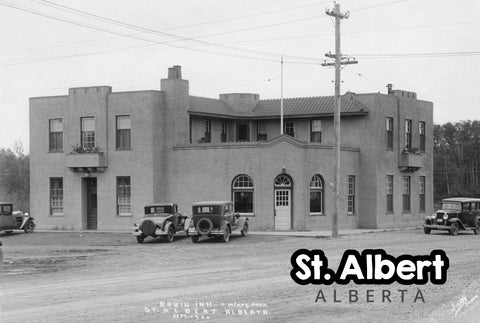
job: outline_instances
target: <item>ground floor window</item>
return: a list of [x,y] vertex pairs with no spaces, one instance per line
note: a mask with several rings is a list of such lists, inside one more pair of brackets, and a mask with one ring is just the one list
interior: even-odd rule
[[404,176],[402,181],[403,187],[402,186],[403,194],[403,213],[410,213],[411,208],[410,205],[410,196],[411,192],[410,181],[410,177],[408,176]]
[[387,210],[386,210],[388,214],[392,214],[394,212],[393,199],[393,175],[387,175],[386,184]]
[[348,175],[348,180],[347,209],[347,214],[354,214],[355,212],[355,176],[351,175],[349,177]]
[[426,207],[425,206],[425,176],[420,176],[419,181],[419,211],[421,212],[425,212]]
[[121,177],[117,177],[117,215],[131,215],[131,180],[129,176],[123,176]]
[[239,175],[233,180],[232,187],[232,193],[234,205],[234,211],[240,213],[249,214],[253,214],[254,204],[254,187],[252,179],[246,175]]
[[310,214],[324,214],[324,191],[323,178],[319,175],[315,175],[311,178],[310,185]]
[[64,213],[64,209],[63,186],[63,178],[50,178],[50,214],[53,215],[63,215]]

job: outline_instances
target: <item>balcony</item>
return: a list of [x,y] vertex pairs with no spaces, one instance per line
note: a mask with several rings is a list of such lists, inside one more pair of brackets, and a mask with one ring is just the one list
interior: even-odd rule
[[68,168],[74,172],[83,172],[87,173],[96,172],[103,172],[107,166],[105,155],[103,152],[88,152],[76,153],[74,152],[66,155],[66,163]]
[[401,171],[406,172],[414,172],[421,168],[423,165],[423,155],[418,153],[404,151],[404,152],[401,153],[400,158],[400,162],[399,167]]

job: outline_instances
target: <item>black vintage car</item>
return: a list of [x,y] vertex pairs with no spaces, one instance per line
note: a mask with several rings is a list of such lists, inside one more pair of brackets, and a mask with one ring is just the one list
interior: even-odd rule
[[34,218],[30,217],[28,213],[23,213],[20,211],[13,211],[13,204],[5,202],[0,202],[0,231],[4,231],[8,234],[12,233],[15,230],[22,230],[26,233],[30,233],[34,231],[35,227]]
[[168,242],[173,242],[175,234],[180,233],[185,234],[189,227],[190,218],[189,217],[178,212],[178,208],[177,204],[171,203],[160,203],[147,206],[145,206],[145,214],[144,218],[140,220],[139,224],[134,224],[133,234],[136,238],[138,243],[143,243],[146,237],[151,236],[155,238],[161,236],[166,237]]
[[229,201],[211,201],[209,202],[202,202],[194,203],[192,207],[192,219],[188,233],[194,243],[198,242],[198,241],[201,236],[212,237],[221,237],[223,242],[228,242],[232,233],[236,231],[245,236],[248,232],[248,218],[241,216],[233,211],[233,202]]
[[460,230],[471,230],[477,235],[480,231],[480,198],[469,198],[459,197],[457,198],[451,198],[443,199],[441,209],[431,216],[426,217],[424,227],[424,234],[430,234],[431,230],[447,230],[452,235],[457,235]]

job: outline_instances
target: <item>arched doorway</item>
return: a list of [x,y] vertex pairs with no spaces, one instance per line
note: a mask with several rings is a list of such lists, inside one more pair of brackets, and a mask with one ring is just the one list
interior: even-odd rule
[[280,174],[275,178],[274,185],[274,210],[275,218],[274,222],[275,230],[290,230],[292,227],[292,193],[293,183],[291,177],[285,174]]

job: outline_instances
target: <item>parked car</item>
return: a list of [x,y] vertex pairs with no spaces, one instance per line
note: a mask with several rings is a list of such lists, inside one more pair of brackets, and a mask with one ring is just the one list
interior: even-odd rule
[[13,211],[13,204],[5,202],[0,202],[0,231],[4,231],[8,234],[12,233],[15,230],[24,230],[25,233],[30,233],[34,231],[35,227],[34,218],[30,217],[28,213],[23,213],[19,211]]
[[166,237],[168,242],[173,242],[175,234],[179,233],[186,234],[190,223],[190,218],[186,215],[181,214],[178,210],[177,204],[171,203],[160,203],[149,205],[144,208],[145,213],[144,218],[141,219],[138,225],[134,224],[133,234],[136,238],[138,243],[143,243],[146,237],[151,236],[155,238],[161,236]]
[[202,202],[194,203],[192,207],[192,219],[188,233],[194,243],[198,242],[199,238],[203,236],[212,237],[220,236],[223,242],[228,242],[230,238],[231,233],[236,232],[240,232],[243,237],[248,233],[248,218],[240,216],[238,213],[234,213],[233,206],[233,202],[229,201],[212,201],[210,202]]
[[424,227],[424,233],[429,234],[433,230],[447,230],[452,235],[457,235],[460,230],[471,230],[477,235],[480,231],[480,198],[471,198],[459,197],[457,198],[451,198],[443,199],[441,209],[431,216],[426,216]]

